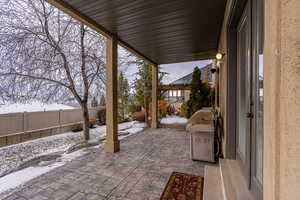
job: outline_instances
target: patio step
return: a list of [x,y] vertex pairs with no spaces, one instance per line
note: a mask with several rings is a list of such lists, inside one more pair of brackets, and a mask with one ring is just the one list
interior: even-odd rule
[[222,184],[221,175],[220,169],[218,165],[207,165],[205,166],[204,177],[203,200],[224,200]]
[[219,161],[224,189],[224,194],[228,200],[241,200],[239,199],[246,200],[253,200],[258,198],[253,197],[251,193],[248,189],[248,187],[247,183],[244,178],[240,167],[237,160],[223,159],[219,159]]

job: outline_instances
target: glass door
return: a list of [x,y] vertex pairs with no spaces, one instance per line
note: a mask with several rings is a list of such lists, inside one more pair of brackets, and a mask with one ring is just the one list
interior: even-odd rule
[[264,113],[263,109],[264,99],[264,89],[263,85],[264,77],[263,55],[264,27],[264,0],[248,0],[245,6],[241,16],[238,16],[239,19],[237,24],[232,25],[234,33],[231,37],[234,42],[231,44],[236,44],[236,71],[236,99],[236,136],[235,140],[236,154],[236,158],[251,192],[257,200],[262,200],[263,186],[263,119]]
[[253,133],[252,136],[252,146],[251,150],[252,154],[251,177],[251,189],[258,200],[262,199],[263,187],[263,134],[264,136],[263,127],[263,118],[264,112],[263,108],[264,98],[264,67],[263,63],[264,55],[263,57],[264,25],[264,0],[253,0],[253,72],[252,70],[253,76],[252,84],[253,86],[253,95],[254,103],[253,107],[254,115],[252,126]]
[[252,95],[251,86],[251,23],[251,11],[250,2],[246,6],[237,28],[237,128],[237,141],[236,150],[237,154],[237,158],[239,162],[244,175],[248,183],[250,183],[250,165],[251,159],[250,155],[251,125],[251,120],[252,116],[251,111],[251,93]]

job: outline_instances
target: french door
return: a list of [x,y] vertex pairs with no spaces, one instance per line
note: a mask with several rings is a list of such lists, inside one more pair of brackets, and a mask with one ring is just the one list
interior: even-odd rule
[[252,118],[251,105],[251,96],[252,92],[251,81],[251,13],[250,4],[248,3],[241,18],[237,28],[237,109],[236,107],[237,113],[237,139],[237,143],[236,147],[237,159],[239,160],[244,177],[245,175],[246,180],[250,180],[250,169],[251,157],[250,153],[251,149],[251,122]]
[[257,199],[262,199],[263,187],[263,135],[263,117],[264,113],[263,109],[264,99],[264,72],[263,58],[264,34],[264,0],[253,0],[252,6],[253,10],[252,15],[253,20],[252,27],[252,72],[252,99],[253,103],[252,107],[253,117],[251,127],[252,132],[251,143],[251,178],[250,182],[251,184],[251,189],[255,195]]
[[244,176],[249,186],[249,188],[257,199],[262,199],[263,155],[263,28],[263,0],[248,0],[238,24],[237,29],[237,85],[236,114],[237,118],[236,133],[236,156],[242,170]]

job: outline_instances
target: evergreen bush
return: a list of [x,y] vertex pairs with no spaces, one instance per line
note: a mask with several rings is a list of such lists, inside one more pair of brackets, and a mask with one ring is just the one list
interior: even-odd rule
[[202,83],[201,78],[201,72],[199,68],[197,67],[195,67],[193,73],[193,75],[191,85],[191,89],[190,98],[187,103],[187,108],[186,117],[189,118],[197,111],[201,109],[203,107],[210,107],[211,105],[211,90],[210,86],[206,83]]
[[180,111],[180,115],[181,117],[185,117],[188,118],[187,112],[188,106],[188,102],[187,101],[185,102],[181,105]]

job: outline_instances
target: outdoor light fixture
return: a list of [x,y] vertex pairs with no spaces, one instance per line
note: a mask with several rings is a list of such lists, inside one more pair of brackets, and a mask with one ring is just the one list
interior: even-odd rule
[[218,61],[222,60],[222,59],[224,55],[225,54],[219,53],[216,54],[216,58]]
[[213,74],[218,71],[217,68],[217,63],[215,59],[214,59],[212,63],[211,72]]
[[216,67],[214,66],[216,65],[212,65],[211,72],[213,74],[217,71]]

